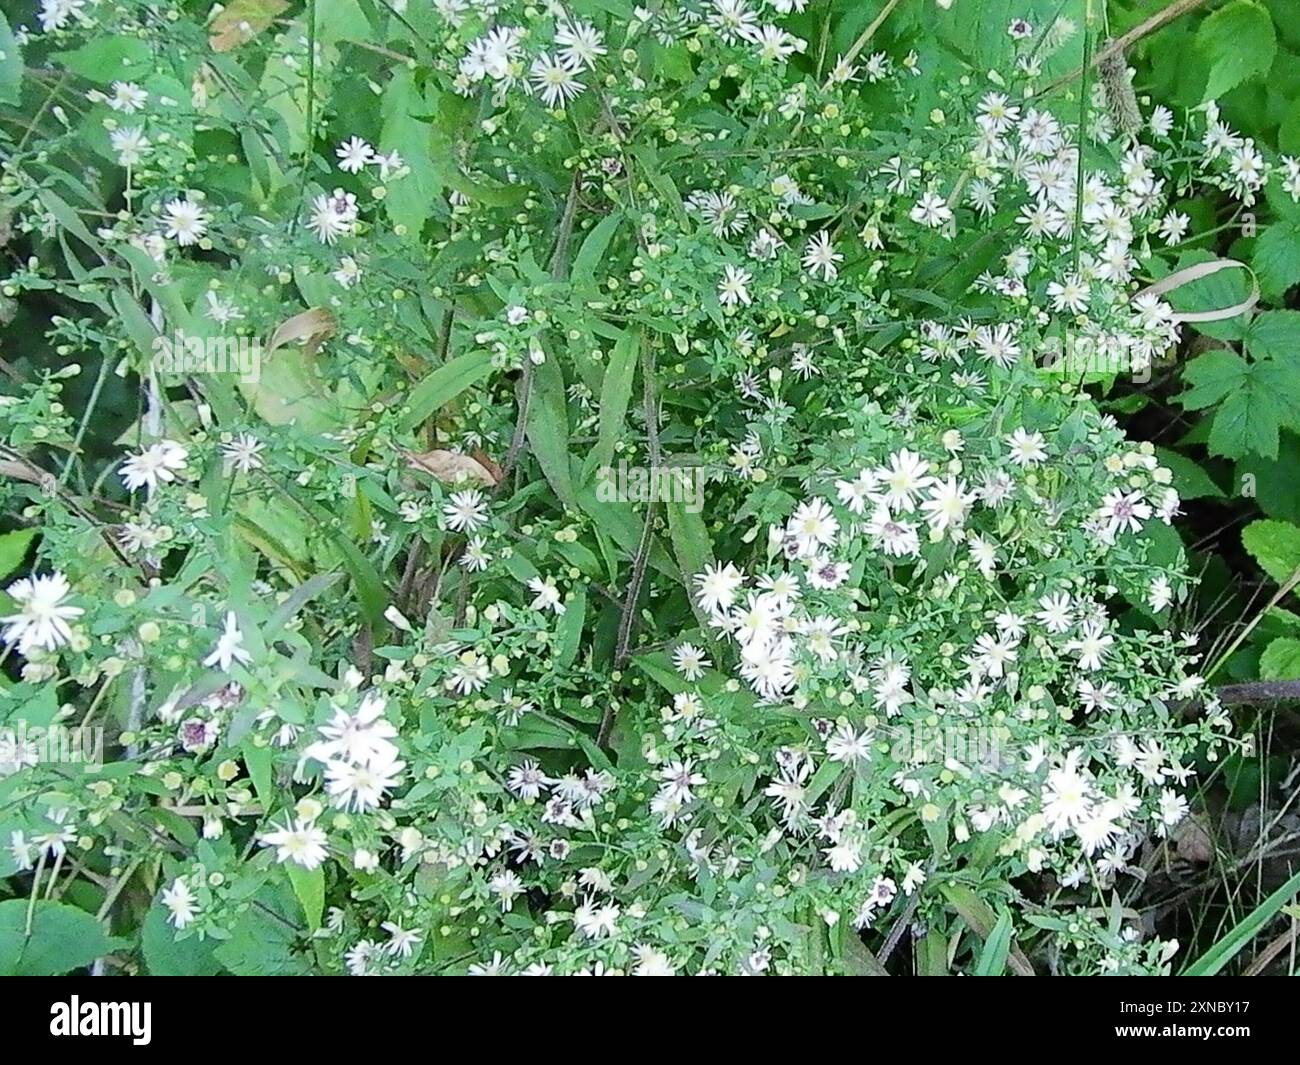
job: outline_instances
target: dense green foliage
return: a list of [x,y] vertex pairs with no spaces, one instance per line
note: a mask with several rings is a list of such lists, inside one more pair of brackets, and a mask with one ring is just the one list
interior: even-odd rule
[[[1266,722],[1213,690],[1221,680],[1300,680],[1300,619],[1283,601],[1300,571],[1300,501],[1286,474],[1300,444],[1300,315],[1284,302],[1300,278],[1299,47],[1278,3],[1206,4],[1119,52],[1106,44],[1152,12],[1083,1],[570,0],[233,0],[229,3],[44,0],[0,23],[8,395],[0,408],[6,659],[0,710],[0,972],[297,973],[1158,973],[1220,970],[1271,929],[1295,882],[1270,866],[1254,903],[1206,900],[1190,922],[1156,904],[1171,855],[1215,861],[1211,814],[1246,808],[1242,780],[1260,781],[1259,818],[1276,813],[1256,739]],[[1210,605],[1257,580],[1251,558],[1283,591],[1227,626]],[[1220,510],[1247,527],[1203,566],[1202,530]]]

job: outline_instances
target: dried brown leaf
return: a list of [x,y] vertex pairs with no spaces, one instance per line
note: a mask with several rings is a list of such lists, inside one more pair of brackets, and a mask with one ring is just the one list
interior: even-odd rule
[[209,27],[209,42],[212,49],[218,52],[226,52],[246,43],[268,28],[276,17],[288,8],[288,0],[231,0],[213,19]]
[[330,311],[322,307],[315,307],[289,318],[281,323],[274,332],[269,343],[267,354],[272,354],[280,347],[299,341],[304,341],[308,355],[314,355],[324,341],[334,334],[337,328],[336,320]]
[[500,468],[484,455],[482,459],[442,449],[436,449],[422,453],[405,453],[411,468],[428,473],[442,483],[450,485],[471,484],[486,487],[495,487],[500,481]]

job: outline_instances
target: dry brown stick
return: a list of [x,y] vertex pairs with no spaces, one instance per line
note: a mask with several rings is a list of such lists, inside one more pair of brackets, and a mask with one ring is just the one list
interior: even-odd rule
[[[1203,5],[1208,0],[1175,0],[1173,2],[1097,52],[1092,58],[1090,66],[1096,67],[1110,60],[1118,54],[1124,53],[1139,40],[1160,29],[1173,20]],[[1085,69],[1080,67],[1048,86],[1041,95],[1047,95],[1080,77]]]
[[1251,962],[1243,972],[1243,976],[1258,976],[1286,949],[1295,945],[1297,938],[1297,933],[1300,924],[1293,918],[1287,930],[1270,942]]
[[1258,681],[1222,686],[1214,690],[1220,701],[1230,705],[1253,705],[1287,701],[1300,701],[1300,681]]

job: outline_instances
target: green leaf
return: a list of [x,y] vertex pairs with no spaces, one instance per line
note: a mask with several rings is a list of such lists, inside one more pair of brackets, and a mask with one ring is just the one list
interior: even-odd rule
[[324,868],[320,866],[310,870],[294,862],[288,862],[285,867],[295,894],[300,903],[310,931],[315,932],[320,928],[324,909]]
[[586,585],[578,585],[565,604],[565,611],[557,627],[555,651],[555,660],[559,669],[567,669],[575,660],[580,648],[587,603]]
[[295,926],[291,901],[282,897],[281,893],[268,890],[239,918],[232,931],[231,938],[214,949],[214,957],[234,975],[306,975],[307,967],[303,958],[295,952],[299,933]]
[[1281,297],[1290,286],[1300,281],[1300,222],[1293,220],[1281,220],[1267,226],[1260,235],[1256,243],[1252,258],[1252,266],[1258,278],[1261,290],[1265,296]]
[[1247,352],[1256,359],[1272,359],[1294,365],[1300,373],[1300,311],[1278,310],[1261,313],[1249,325],[1244,340]]
[[1253,499],[1266,517],[1300,523],[1300,496],[1295,491],[1294,471],[1300,467],[1300,439],[1294,433],[1285,432],[1280,435],[1278,457],[1273,459],[1251,456],[1239,462],[1234,477],[1234,492],[1243,498]]
[[474,384],[486,377],[492,369],[490,352],[474,351],[457,357],[434,370],[411,390],[406,402],[409,411],[401,421],[401,428],[408,430],[414,430],[432,414]]
[[1272,64],[1276,51],[1276,37],[1271,16],[1263,7],[1248,0],[1233,0],[1233,2],[1209,15],[1201,24],[1196,36],[1196,49],[1211,63],[1203,101],[1215,99],[1246,80],[1265,75]]
[[1285,583],[1300,567],[1300,527],[1283,521],[1261,520],[1247,525],[1242,532],[1242,544],[1263,570],[1278,584]]
[[532,384],[532,395],[528,402],[526,433],[531,450],[552,488],[565,506],[575,510],[580,509],[572,479],[569,458],[569,429],[564,377],[557,360],[548,356],[543,363],[534,369]]
[[1296,873],[1248,916],[1184,971],[1185,976],[1214,976],[1259,934],[1263,928],[1300,889],[1300,873]]
[[[1178,286],[1166,295],[1170,304],[1178,313],[1216,311],[1241,304],[1251,296],[1252,286],[1249,273],[1244,269],[1221,269]],[[1243,315],[1237,315],[1232,318],[1193,323],[1192,328],[1199,333],[1222,340],[1239,340],[1245,333],[1246,321]],[[1206,251],[1193,251],[1179,257],[1174,269],[1182,270],[1213,261],[1217,257]],[[1153,260],[1153,271],[1161,276],[1169,276],[1160,272],[1159,260]]]
[[[277,634],[310,602],[339,579],[339,573],[321,573],[315,575],[296,587],[275,610],[264,627],[264,634],[268,639]],[[358,495],[359,500],[365,496]]]
[[28,549],[40,530],[36,528],[27,528],[0,535],[0,579],[6,578],[15,572],[24,562]]
[[1169,469],[1174,475],[1173,485],[1182,499],[1209,498],[1223,498],[1225,494],[1201,466],[1185,456],[1167,449],[1159,448],[1155,452],[1161,465]]
[[269,746],[256,746],[251,737],[246,737],[241,744],[242,753],[257,797],[268,808],[275,796],[272,768],[273,755]]
[[152,67],[150,43],[145,39],[120,35],[100,36],[73,50],[56,53],[52,58],[64,69],[105,86],[117,80],[139,82]]
[[361,607],[368,621],[373,625],[381,624],[389,599],[379,572],[362,551],[346,536],[339,534],[333,539],[343,556],[343,561],[356,589]]
[[[953,882],[944,882],[939,885],[939,890],[971,929],[984,940],[990,939],[998,921],[991,906],[967,885]],[[1034,970],[1019,947],[1012,945],[1006,958],[1016,975],[1034,976]]]
[[0,13],[0,103],[17,106],[21,99],[21,84],[23,72],[23,60],[20,48],[3,13]]
[[30,937],[27,933],[28,899],[12,899],[0,903],[0,975],[48,976],[61,974],[89,965],[119,945],[120,941],[108,937],[99,921],[90,914],[74,906],[50,901],[38,901],[34,907]]
[[623,214],[615,212],[602,219],[587,235],[579,251],[571,264],[569,276],[575,286],[589,289],[594,287],[595,278],[612,237],[623,221]]
[[995,925],[988,935],[978,958],[974,972],[975,976],[998,976],[1004,973],[1010,948],[1013,928],[1012,918],[1007,911],[1002,911],[999,916]]
[[616,444],[622,432],[631,396],[640,346],[637,334],[627,331],[613,346],[602,382],[599,404],[599,424],[597,441],[584,463],[582,481],[587,482],[594,473],[609,465],[612,460]]
[[403,66],[396,68],[384,92],[381,105],[383,120],[380,144],[385,150],[398,148],[410,173],[401,179],[388,184],[384,207],[392,223],[406,226],[410,236],[417,236],[432,213],[441,185],[436,175],[431,154],[432,147],[427,122],[414,117],[413,112],[423,110],[425,106],[415,86],[413,72]]
[[1271,641],[1261,656],[1259,664],[1259,675],[1262,680],[1300,680],[1300,639],[1283,637]]
[[841,945],[843,960],[849,975],[866,976],[889,976],[888,972],[862,941],[858,933],[849,921],[842,921],[840,925]]
[[948,975],[947,952],[947,939],[941,930],[931,927],[918,945],[917,966],[918,974],[924,976],[939,976]]
[[1300,376],[1287,365],[1271,360],[1249,363],[1233,352],[1221,349],[1205,353],[1188,364],[1183,374],[1192,387],[1178,398],[1186,408],[1196,411],[1219,403],[1207,441],[1212,454],[1238,458],[1251,451],[1273,459],[1278,454],[1278,434],[1282,426],[1295,427],[1300,413]]
[[[1016,44],[1006,32],[1012,19],[1024,18],[1042,33],[1059,17],[1070,19],[1076,27],[1084,25],[1085,5],[1083,0],[980,0],[976,2],[958,1],[946,9],[932,9],[924,17],[926,30],[934,34],[950,48],[980,70],[1007,70],[1015,64]],[[1046,69],[1054,75],[1079,67],[1082,60],[1082,34],[1077,32],[1055,51],[1042,50]],[[864,25],[883,5],[855,4]]]

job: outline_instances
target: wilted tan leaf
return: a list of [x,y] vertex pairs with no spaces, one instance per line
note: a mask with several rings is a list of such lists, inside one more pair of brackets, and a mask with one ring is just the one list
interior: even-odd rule
[[1182,821],[1174,831],[1173,836],[1176,852],[1180,858],[1197,863],[1208,863],[1215,856],[1214,843],[1211,835],[1199,817],[1188,817]]
[[500,469],[489,459],[490,466],[473,457],[443,449],[437,449],[423,453],[405,453],[411,467],[428,473],[444,484],[452,485],[469,484],[493,487],[499,483]]
[[335,333],[337,327],[335,318],[330,311],[322,307],[316,307],[289,318],[278,326],[271,338],[267,354],[273,353],[280,347],[298,341],[305,341],[307,354],[314,354],[323,342]]
[[39,485],[49,495],[55,494],[57,483],[54,475],[25,462],[7,460],[0,460],[0,476],[16,479]]
[[288,0],[231,0],[213,19],[209,27],[209,43],[213,50],[219,52],[229,51],[247,42],[270,26],[274,18],[284,12],[288,6]]

